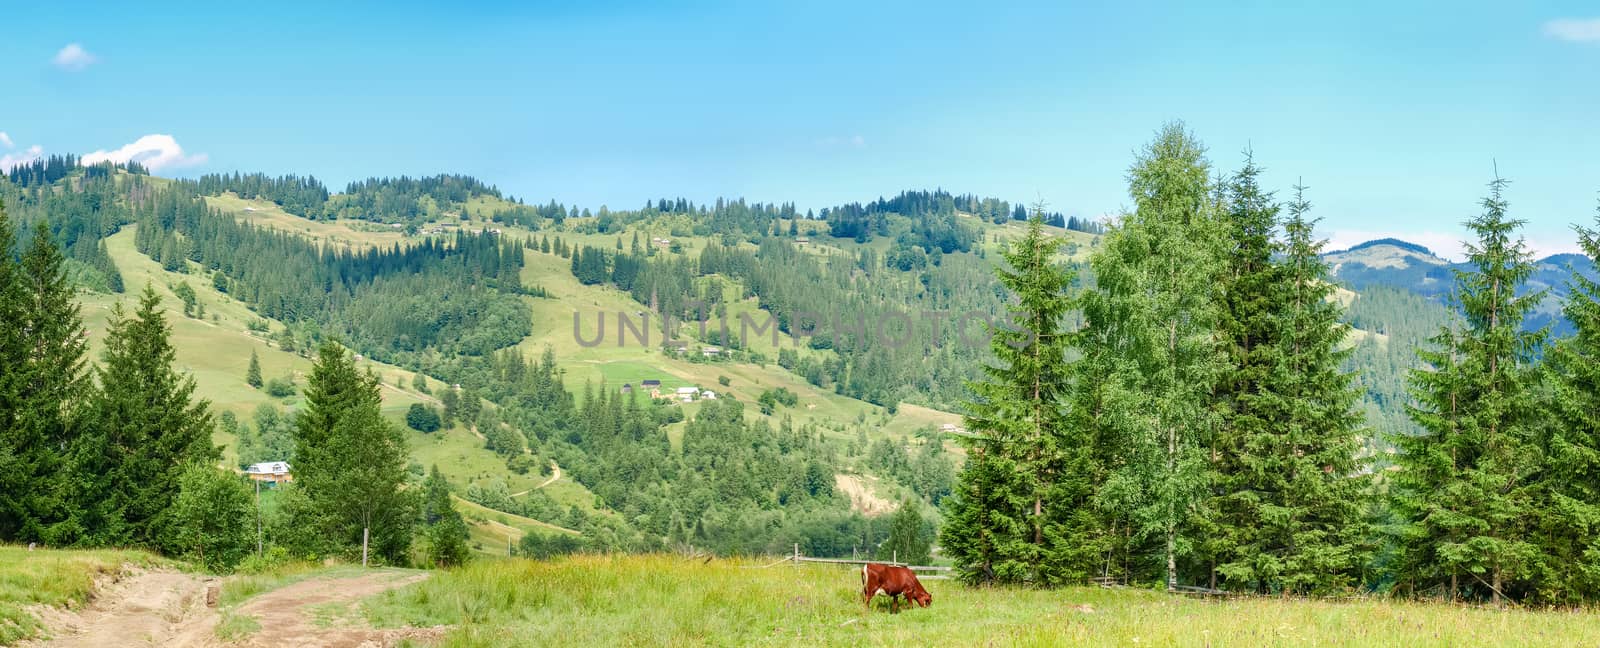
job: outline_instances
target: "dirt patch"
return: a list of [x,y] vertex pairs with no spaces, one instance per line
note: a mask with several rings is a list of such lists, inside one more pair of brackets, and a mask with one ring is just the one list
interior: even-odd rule
[[249,616],[260,628],[235,642],[223,642],[215,632],[220,619],[219,610],[207,606],[207,591],[219,582],[215,579],[175,572],[134,570],[99,593],[92,604],[77,612],[47,607],[36,612],[53,639],[21,645],[58,647],[157,646],[164,648],[219,648],[223,646],[279,647],[286,646],[341,648],[392,646],[406,639],[426,642],[439,638],[446,628],[373,629],[367,624],[355,604],[361,599],[426,579],[426,572],[378,571],[343,578],[316,577],[258,595],[230,611],[233,616]]
[[72,647],[127,646],[205,646],[210,644],[179,640],[193,628],[216,614],[205,607],[206,578],[194,575],[165,571],[131,570],[115,582],[98,589],[93,602],[82,610],[74,612],[55,608],[45,608],[36,611],[52,640],[24,645]]
[[233,645],[266,647],[297,646],[333,648],[395,645],[403,639],[426,641],[439,638],[445,628],[372,629],[368,626],[354,605],[359,600],[426,579],[428,575],[424,573],[386,571],[339,579],[315,578],[299,582],[255,597],[236,608],[232,613],[253,618],[261,629]]
[[[897,508],[895,503],[878,496],[861,476],[841,474],[835,474],[835,487],[841,492],[847,495],[853,509],[867,516],[876,516],[892,512]],[[875,482],[875,478],[868,478]]]

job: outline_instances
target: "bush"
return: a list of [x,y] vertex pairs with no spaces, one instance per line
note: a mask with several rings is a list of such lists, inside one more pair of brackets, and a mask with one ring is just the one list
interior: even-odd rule
[[194,560],[210,571],[228,571],[246,557],[252,544],[250,519],[252,503],[251,494],[245,479],[236,474],[200,462],[185,469],[180,479],[179,492],[171,509],[174,523],[164,549]]
[[430,433],[438,430],[441,426],[441,419],[438,413],[434,408],[418,403],[414,403],[409,408],[406,417],[407,425],[413,429],[425,433]]
[[557,534],[545,535],[540,533],[530,532],[522,538],[519,547],[519,555],[542,560],[580,552],[584,549],[582,542],[578,537],[566,534]]
[[296,394],[297,390],[291,378],[287,377],[275,378],[268,381],[265,386],[265,390],[268,395],[275,398],[287,398]]

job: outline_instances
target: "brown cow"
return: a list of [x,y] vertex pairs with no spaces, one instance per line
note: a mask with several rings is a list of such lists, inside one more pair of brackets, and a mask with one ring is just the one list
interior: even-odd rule
[[900,595],[926,609],[931,603],[932,597],[921,585],[913,571],[905,567],[874,563],[867,563],[862,567],[864,604],[870,611],[870,602],[875,595],[882,594],[889,596],[891,600],[891,612],[897,613]]

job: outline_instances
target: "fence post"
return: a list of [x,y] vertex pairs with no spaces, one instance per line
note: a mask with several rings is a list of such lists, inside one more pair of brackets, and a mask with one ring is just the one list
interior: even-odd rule
[[794,544],[793,562],[796,568],[801,564],[800,555],[798,547],[798,542]]

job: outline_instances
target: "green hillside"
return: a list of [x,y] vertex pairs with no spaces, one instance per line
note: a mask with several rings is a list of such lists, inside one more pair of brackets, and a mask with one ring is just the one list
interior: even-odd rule
[[[46,185],[11,189],[23,219],[51,218],[90,243],[97,228],[103,257],[84,256],[84,286],[116,282],[130,290],[149,284],[165,299],[180,368],[195,375],[198,395],[233,420],[215,432],[227,463],[237,464],[243,441],[264,439],[257,408],[278,408],[286,421],[301,404],[296,392],[275,397],[244,380],[253,353],[265,379],[304,388],[315,345],[330,338],[345,342],[382,381],[383,414],[402,429],[414,404],[445,413],[448,425],[436,432],[405,431],[416,475],[436,464],[461,497],[498,516],[468,515],[474,549],[497,554],[529,532],[604,527],[605,547],[706,543],[739,553],[811,538],[823,554],[874,545],[886,530],[869,520],[914,497],[932,517],[963,455],[950,432],[961,425],[960,404],[988,351],[962,336],[983,331],[978,320],[951,321],[952,312],[994,317],[1005,306],[991,278],[995,255],[1026,231],[1018,221],[960,211],[967,198],[916,191],[866,206],[848,204],[809,220],[774,206],[736,202],[697,206],[681,200],[618,211],[523,205],[471,180],[445,176],[414,181],[367,180],[349,194],[319,194],[315,183],[232,176],[179,182],[122,172],[70,186],[116,210],[79,211],[41,201]],[[657,465],[663,490],[618,488],[619,468],[661,462],[633,455],[639,447],[597,442],[589,405],[595,399],[638,403],[672,463],[695,464],[685,438],[708,415],[754,434],[733,443],[760,451],[765,434],[806,439],[764,461],[787,457],[776,474],[751,465],[749,500],[732,505],[799,516],[787,528],[761,536],[737,527],[781,522],[718,510],[732,500],[667,494],[672,488],[719,488]],[[91,353],[96,355],[112,306],[127,297],[104,289],[83,294]],[[1046,226],[1046,233],[1063,241],[1060,260],[1080,266],[1100,243],[1095,234]],[[1362,362],[1386,352],[1393,331],[1355,329],[1350,337]],[[1397,393],[1402,364],[1393,364],[1372,377],[1373,393]],[[548,370],[552,392],[524,392],[520,376]],[[805,481],[809,505],[786,504],[785,479]],[[816,334],[799,336],[793,318],[815,315]],[[708,410],[707,392],[740,408]],[[1373,415],[1397,412],[1397,404],[1373,401]],[[445,259],[444,270],[430,268],[425,248]],[[660,400],[651,405],[646,380],[659,383]],[[695,396],[683,403],[676,390],[693,387]],[[704,301],[705,331],[692,301]],[[1341,300],[1348,306],[1366,301],[1352,292]],[[325,300],[314,283],[336,286]],[[162,202],[134,202],[152,191]],[[622,335],[621,319],[640,331]],[[895,333],[912,346],[891,345]]]

